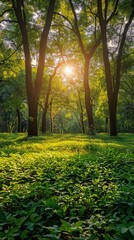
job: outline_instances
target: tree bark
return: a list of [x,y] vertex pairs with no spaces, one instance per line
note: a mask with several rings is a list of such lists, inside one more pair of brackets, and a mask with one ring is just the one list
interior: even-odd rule
[[38,102],[32,101],[34,102],[30,102],[29,105],[29,110],[28,125],[28,136],[37,136],[38,134],[38,127],[37,129],[38,123]]
[[110,136],[117,136],[118,132],[117,131],[117,98],[112,97],[114,98],[113,99],[110,103],[109,101],[109,114],[110,128]]

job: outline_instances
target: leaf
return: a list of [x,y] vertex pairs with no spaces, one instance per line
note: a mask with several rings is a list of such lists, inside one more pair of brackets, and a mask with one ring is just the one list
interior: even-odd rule
[[14,240],[14,238],[13,237],[9,237],[6,239],[10,240]]
[[123,227],[121,229],[121,233],[123,234],[127,232],[129,228]]
[[55,235],[51,234],[48,234],[44,236],[51,239],[54,239],[59,240],[59,237]]
[[83,222],[81,221],[76,221],[78,222],[74,223],[73,227],[78,227],[78,228],[82,226]]
[[28,218],[24,216],[22,217],[16,221],[17,225],[20,226],[21,226],[23,222]]
[[5,234],[6,233],[0,232],[0,238],[2,239],[6,239]]
[[27,237],[28,231],[26,230],[24,230],[21,235],[22,240],[23,239]]
[[18,234],[17,235],[19,234],[17,233],[19,230],[19,228],[18,227],[14,227],[10,229],[8,233],[8,234],[12,235],[16,234],[14,235]]
[[83,216],[84,212],[85,212],[86,208],[85,206],[81,206],[81,208],[79,210],[79,215],[82,216]]
[[62,220],[61,221],[63,226],[67,229],[71,227],[70,223],[66,222],[68,221]]
[[35,223],[29,222],[28,224],[28,228],[31,232],[33,230],[34,224]]
[[129,230],[134,237],[134,226],[130,226],[132,227],[129,227]]

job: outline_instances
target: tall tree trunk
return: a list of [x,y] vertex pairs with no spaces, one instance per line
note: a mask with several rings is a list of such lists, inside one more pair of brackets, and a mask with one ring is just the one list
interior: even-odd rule
[[85,93],[85,104],[87,115],[88,122],[89,132],[92,136],[93,135],[95,134],[94,121],[93,116],[92,105],[91,96],[89,82],[89,77],[88,79],[89,73],[89,62],[90,60],[88,56],[86,58],[85,56],[84,72],[84,76],[83,80]]
[[114,98],[113,101],[109,102],[109,111],[110,125],[110,136],[117,136],[118,132],[117,131],[117,100],[116,102]]
[[33,102],[29,104],[29,111],[28,126],[28,136],[37,136],[38,134],[38,130],[37,126],[38,126],[37,120],[38,114],[38,102],[33,101]]
[[109,108],[110,128],[110,136],[117,136],[117,119],[116,121],[117,114],[117,110],[118,96],[120,84],[121,61],[122,57],[123,49],[125,42],[127,32],[134,16],[134,5],[132,5],[132,9],[131,13],[122,33],[121,39],[119,43],[119,48],[116,61],[115,62],[115,79],[113,82],[109,54],[107,36],[107,25],[116,14],[117,9],[119,2],[119,0],[115,0],[115,5],[113,11],[109,17],[107,17],[108,3],[108,1],[105,1],[105,9],[104,7],[105,16],[103,16],[103,4],[102,0],[97,0],[98,10],[98,14],[101,31],[102,38],[103,52],[103,58],[105,70],[105,77],[107,89],[108,103]]
[[28,123],[29,121],[28,128],[28,136],[37,136],[38,134],[38,126],[37,122],[38,110],[38,102],[42,86],[42,81],[44,72],[44,68],[46,53],[48,35],[50,30],[53,15],[54,11],[55,5],[56,0],[50,0],[47,12],[46,21],[43,28],[40,39],[39,46],[39,57],[37,71],[35,79],[35,81],[33,81],[32,76],[31,53],[30,48],[30,44],[27,27],[27,21],[25,11],[25,4],[24,6],[25,1],[23,0],[20,1],[16,0],[12,0],[12,4],[20,29],[22,37],[25,60],[26,81],[26,85],[28,104],[29,112],[29,116]]

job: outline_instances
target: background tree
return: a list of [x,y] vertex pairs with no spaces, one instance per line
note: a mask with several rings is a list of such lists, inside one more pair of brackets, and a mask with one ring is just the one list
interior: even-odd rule
[[0,131],[5,132],[3,131],[11,132],[15,131],[22,132],[27,130],[27,109],[26,96],[24,80],[24,74],[20,72],[15,78],[11,76],[7,78],[0,82],[0,113],[1,117],[0,124]]
[[48,86],[45,98],[43,111],[42,122],[42,132],[45,133],[47,129],[46,126],[46,119],[47,111],[48,107],[49,99],[51,92],[52,81],[55,76],[58,69],[61,65],[62,63],[63,65],[63,62],[59,62],[61,63],[58,63],[55,67],[53,72],[49,78]]

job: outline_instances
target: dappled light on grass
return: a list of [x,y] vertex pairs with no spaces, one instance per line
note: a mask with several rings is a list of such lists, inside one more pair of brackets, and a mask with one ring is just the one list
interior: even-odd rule
[[2,219],[1,227],[3,232],[0,236],[2,239],[11,237],[15,239],[60,239],[64,231],[71,237],[77,240],[89,240],[89,237],[98,240],[102,239],[106,240],[129,239],[133,239],[131,231],[123,233],[123,227],[129,228],[133,226],[133,213],[134,191],[133,183],[134,181],[133,175],[134,169],[134,154],[132,150],[131,144],[133,140],[131,136],[125,134],[118,138],[110,138],[105,135],[97,135],[97,138],[78,134],[56,135],[52,135],[36,137],[24,140],[24,135],[12,135],[2,136],[1,141],[0,164],[1,171],[0,174],[0,189],[1,193],[0,197],[1,203]]

